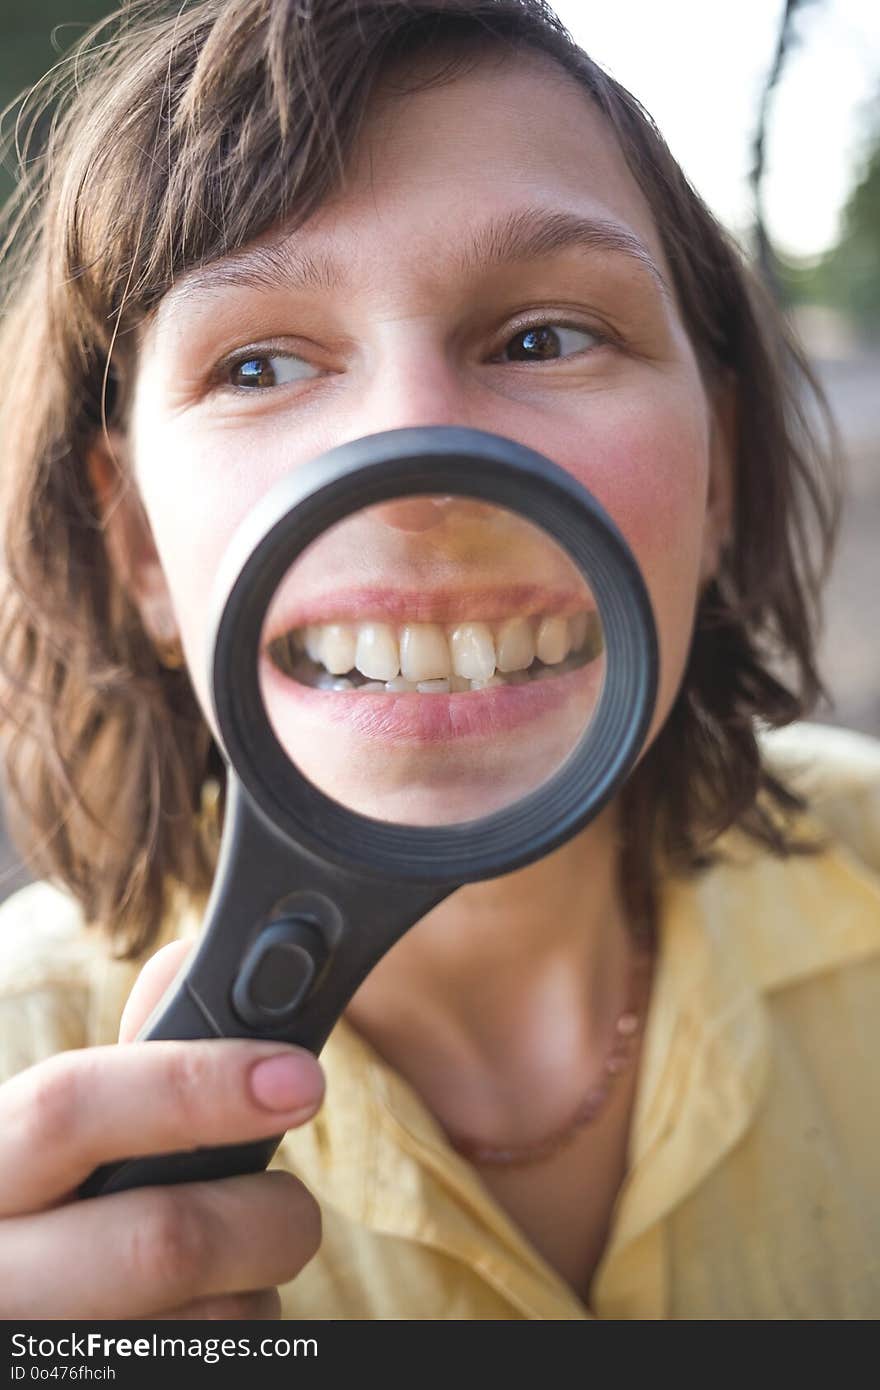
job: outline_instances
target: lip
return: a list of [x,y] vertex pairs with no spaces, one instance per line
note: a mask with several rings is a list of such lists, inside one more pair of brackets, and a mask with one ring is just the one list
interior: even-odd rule
[[545,614],[563,617],[594,611],[595,607],[585,585],[581,593],[571,587],[508,583],[497,589],[476,588],[452,591],[394,590],[378,585],[344,589],[335,588],[324,593],[301,597],[279,595],[267,614],[261,646],[264,650],[275,639],[295,629],[313,625],[372,622],[453,624],[464,621],[500,622],[513,617],[533,617]]
[[[385,693],[362,694],[355,691],[325,691],[306,686],[284,675],[264,653],[260,659],[260,673],[267,709],[274,709],[277,717],[288,710],[292,728],[300,717],[307,716],[313,727],[316,720],[375,745],[429,744],[476,739],[515,731],[539,720],[554,716],[573,699],[580,699],[586,708],[595,708],[604,672],[604,652],[592,661],[566,674],[515,685],[491,687],[481,691],[457,694]],[[284,742],[283,728],[275,734]]]

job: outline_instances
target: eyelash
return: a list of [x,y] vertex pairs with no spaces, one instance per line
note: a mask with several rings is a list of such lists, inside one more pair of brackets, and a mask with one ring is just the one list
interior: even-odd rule
[[[594,338],[596,342],[591,346],[557,358],[524,360],[516,364],[527,367],[567,361],[574,357],[593,352],[598,348],[611,345],[613,341],[609,333],[600,331],[594,327],[545,317],[517,325],[505,340],[504,348],[509,347],[512,342],[530,332],[542,329],[559,329],[583,333]],[[235,383],[230,380],[233,373],[247,363],[259,361],[268,362],[275,358],[284,358],[295,361],[306,361],[296,354],[270,348],[245,350],[221,363],[215,375],[215,384],[239,394],[257,394],[263,391],[280,389],[280,386],[300,383],[282,383],[262,388]],[[501,356],[494,356],[488,360],[496,365],[501,363]],[[318,377],[303,377],[302,381],[315,381]]]

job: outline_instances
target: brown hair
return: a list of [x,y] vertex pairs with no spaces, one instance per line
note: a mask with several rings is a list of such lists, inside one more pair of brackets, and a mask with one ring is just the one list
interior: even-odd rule
[[301,224],[338,186],[372,93],[392,62],[437,55],[432,71],[421,67],[413,86],[445,81],[487,52],[543,52],[576,78],[607,119],[655,217],[691,339],[704,373],[732,373],[739,401],[734,538],[700,603],[687,672],[670,716],[624,792],[622,879],[633,923],[651,923],[656,869],[664,858],[681,869],[705,863],[714,838],[733,822],[778,853],[791,849],[785,819],[800,804],[761,767],[755,727],[784,725],[810,708],[821,688],[814,656],[817,601],[837,512],[835,481],[808,397],[823,403],[809,369],[732,243],[695,194],[639,103],[578,48],[543,0],[203,0],[182,6],[133,3],[90,33],[25,108],[18,124],[38,130],[52,101],[57,112],[43,153],[33,154],[8,216],[7,271],[11,291],[0,351],[9,380],[2,403],[5,573],[0,601],[0,677],[7,790],[14,826],[35,870],[58,877],[82,902],[87,919],[106,924],[122,953],[138,954],[155,938],[174,880],[203,892],[214,867],[197,815],[204,787],[223,770],[185,672],[163,669],[109,560],[85,461],[90,442],[106,423],[123,423],[136,329],[181,272],[235,251],[272,226]]

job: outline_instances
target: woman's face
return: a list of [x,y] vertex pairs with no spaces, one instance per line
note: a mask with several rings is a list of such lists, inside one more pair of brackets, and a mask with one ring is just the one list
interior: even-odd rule
[[[683,672],[699,588],[712,571],[726,519],[726,460],[652,217],[606,125],[576,84],[546,59],[479,62],[473,72],[435,90],[377,101],[364,127],[344,189],[293,234],[273,233],[245,252],[180,279],[143,334],[128,449],[156,552],[143,545],[133,584],[148,622],[178,626],[199,700],[209,709],[204,645],[210,624],[212,580],[232,532],[280,476],[345,440],[408,425],[465,425],[512,438],[550,457],[591,490],[625,534],[647,581],[661,642],[661,685],[651,738],[667,715]],[[557,553],[520,522],[484,507],[448,499],[387,505],[322,542],[279,598],[271,637],[296,629],[286,674],[264,655],[270,715],[283,742],[308,773],[345,801],[375,815],[419,822],[469,818],[478,786],[494,786],[498,805],[560,762],[601,681],[601,655],[568,675],[545,672],[543,697],[521,676],[480,687],[488,663],[529,665],[535,643],[553,658],[589,622],[590,596],[578,592]],[[354,658],[373,679],[368,690],[322,690]],[[443,650],[450,652],[451,692],[410,688],[443,677]],[[477,673],[474,687],[455,678],[457,667]]]

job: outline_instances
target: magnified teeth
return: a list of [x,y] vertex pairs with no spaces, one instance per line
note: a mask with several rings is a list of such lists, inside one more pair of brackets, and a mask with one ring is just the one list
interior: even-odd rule
[[451,674],[450,652],[445,634],[440,627],[432,624],[406,624],[400,630],[400,673],[406,679],[417,683],[446,678]]
[[578,651],[586,639],[588,627],[588,617],[586,613],[580,613],[575,615],[568,620],[570,644],[571,651]]
[[494,674],[496,661],[495,646],[491,630],[487,624],[480,622],[468,622],[456,626],[450,634],[449,643],[454,673],[458,676],[470,680],[487,680]]
[[292,673],[302,656],[302,647],[294,639],[294,634],[288,634],[276,640],[273,646],[273,651],[276,658],[288,673]]
[[496,635],[496,660],[499,671],[508,672],[528,668],[533,662],[535,655],[535,644],[532,624],[527,618],[513,618],[501,624]]
[[321,626],[310,626],[305,629],[304,636],[304,645],[306,653],[311,660],[319,664],[322,662],[323,630]]
[[585,660],[592,661],[601,653],[604,647],[604,640],[602,626],[598,614],[594,612],[587,616],[587,631],[581,651]]
[[354,683],[350,680],[344,677],[335,676],[329,673],[324,673],[318,677],[316,684],[317,688],[326,690],[341,691],[354,689]]
[[331,674],[343,675],[352,670],[355,664],[356,639],[353,627],[347,624],[329,624],[322,627],[320,644],[321,662]]
[[390,625],[382,623],[366,623],[359,626],[357,636],[355,664],[360,672],[368,678],[384,682],[390,681],[399,675],[399,651],[396,632]]
[[603,650],[602,627],[598,614],[594,610],[565,617],[551,613],[512,617],[494,622],[467,620],[446,626],[439,623],[392,623],[377,620],[355,623],[339,621],[313,625],[277,636],[269,645],[270,658],[283,673],[304,684],[327,690],[352,690],[368,693],[463,693],[506,685],[517,685],[561,674],[593,661]]
[[546,664],[556,664],[564,660],[568,653],[570,644],[568,619],[548,616],[543,618],[539,623],[536,635],[535,649],[538,659]]

